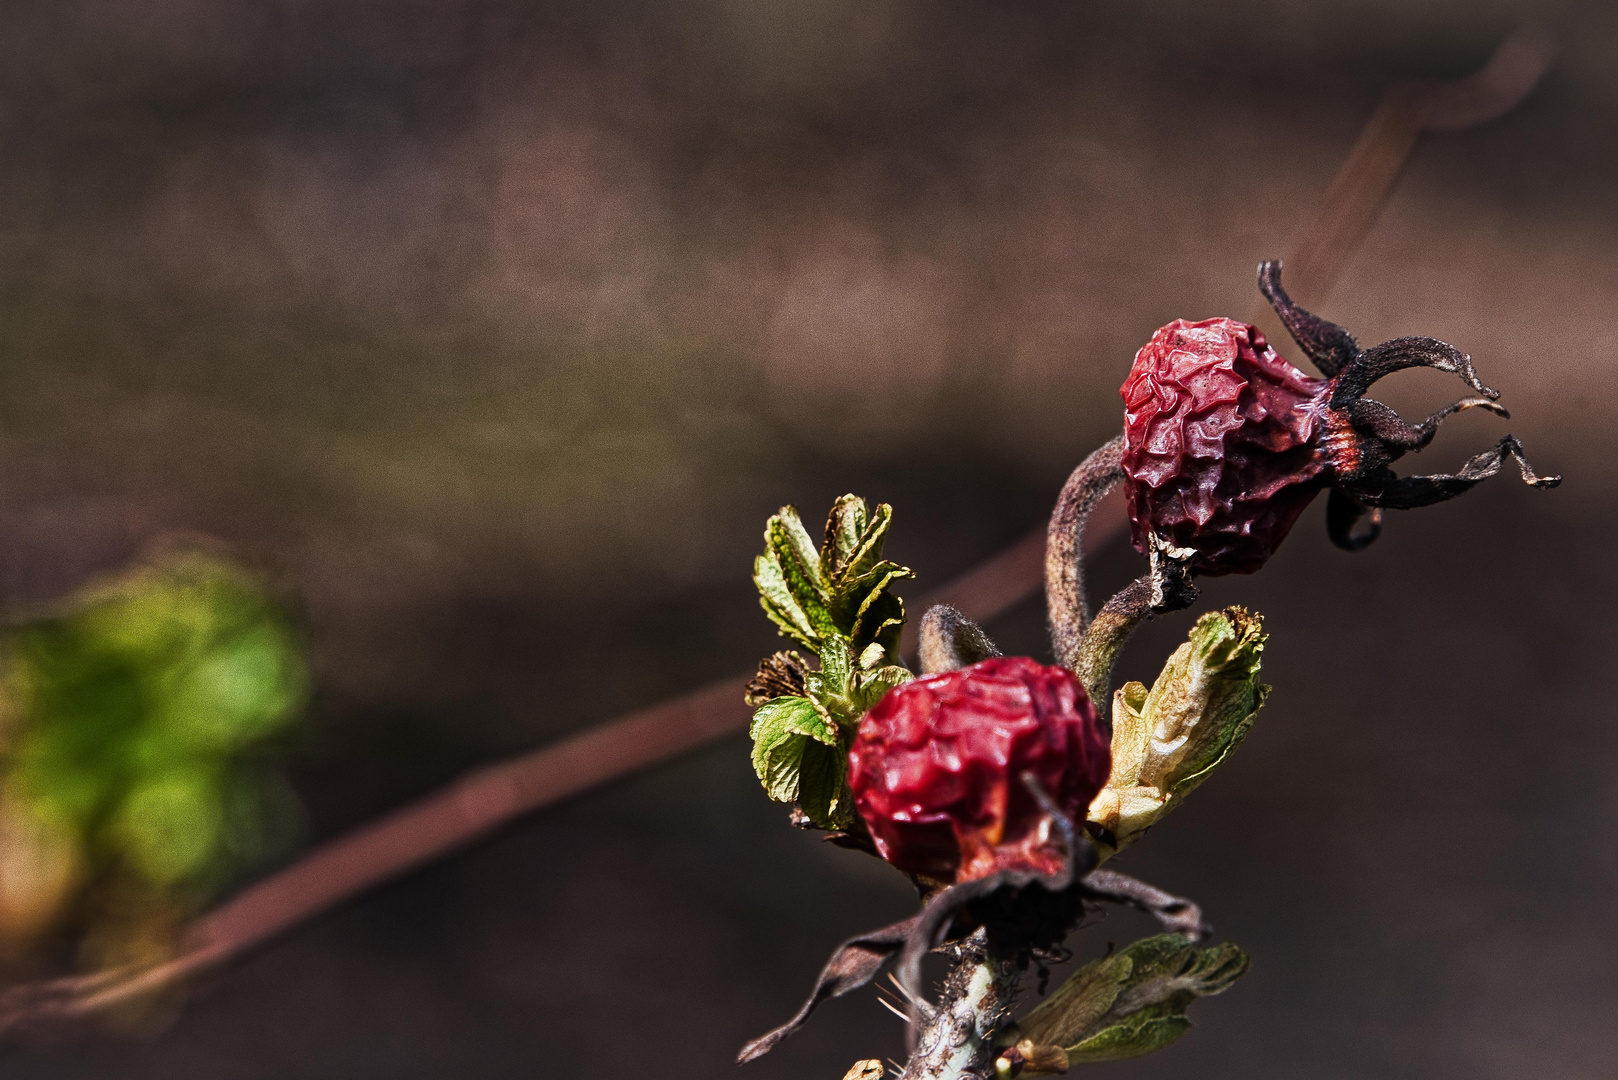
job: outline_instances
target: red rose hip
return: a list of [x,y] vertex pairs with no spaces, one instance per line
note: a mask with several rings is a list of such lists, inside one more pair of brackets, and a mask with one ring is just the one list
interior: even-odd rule
[[1269,557],[1322,486],[1325,465],[1312,444],[1319,421],[1316,405],[1327,380],[1310,377],[1278,355],[1255,326],[1223,317],[1194,322],[1179,319],[1159,329],[1139,352],[1121,392],[1125,403],[1125,442],[1122,460],[1135,547],[1144,553],[1149,528],[1177,546],[1197,549],[1195,571],[1210,575],[1253,571]]
[[1045,814],[1021,777],[1029,772],[1067,817],[1078,822],[1110,774],[1109,735],[1079,680],[1069,671],[1020,657],[995,657],[957,670],[919,677],[890,691],[862,720],[849,755],[849,780],[856,808],[868,826],[880,854],[900,869],[947,882],[971,881],[1008,868],[1028,868],[1051,874],[1061,870],[1063,852],[1050,834]]
[[[1479,380],[1469,356],[1438,339],[1406,336],[1363,350],[1348,331],[1297,306],[1281,287],[1279,262],[1266,262],[1259,267],[1259,286],[1290,334],[1326,377],[1312,378],[1278,355],[1255,326],[1227,318],[1173,322],[1159,329],[1139,351],[1121,391],[1126,409],[1120,461],[1137,551],[1178,548],[1192,574],[1252,573],[1264,564],[1317,493],[1330,490],[1326,530],[1335,544],[1357,551],[1376,538],[1383,509],[1410,509],[1451,499],[1497,473],[1507,459],[1515,460],[1527,485],[1554,488],[1561,478],[1538,476],[1524,459],[1520,442],[1509,434],[1454,473],[1399,477],[1388,466],[1406,453],[1426,448],[1445,418],[1473,407],[1508,415],[1494,400],[1500,395]],[[1417,366],[1455,374],[1481,395],[1460,399],[1413,425],[1365,394],[1373,383],[1391,373]],[[1369,514],[1369,529],[1356,527]]]

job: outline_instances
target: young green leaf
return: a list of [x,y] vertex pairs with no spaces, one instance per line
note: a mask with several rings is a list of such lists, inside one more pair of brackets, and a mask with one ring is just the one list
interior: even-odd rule
[[1248,969],[1248,956],[1232,943],[1200,948],[1178,934],[1164,934],[1138,941],[1119,952],[1085,965],[1018,1024],[1021,1035],[1037,1045],[1063,1047],[1071,1063],[1117,1060],[1142,1056],[1170,1044],[1192,1027],[1185,1011],[1196,999],[1224,992]]
[[846,780],[847,738],[839,738],[839,726],[813,699],[802,697],[781,697],[767,703],[756,710],[750,731],[754,744],[752,763],[769,796],[776,801],[797,803],[817,828],[840,829],[853,823],[852,800]]
[[867,672],[861,672],[856,675],[856,685],[850,696],[854,708],[861,716],[872,708],[893,688],[914,678],[910,670],[894,665],[889,665]]
[[781,697],[766,703],[755,712],[750,731],[754,744],[752,759],[755,771],[771,798],[781,802],[794,802],[799,799],[800,778],[805,750],[809,744],[837,745],[837,726],[811,699],[804,697]]
[[902,601],[888,591],[895,582],[914,576],[910,570],[880,557],[892,517],[891,507],[884,504],[868,517],[864,501],[848,494],[836,503],[827,524],[828,545],[822,552],[828,602],[835,621],[859,651],[871,642],[880,643],[888,653],[895,652],[904,617]]
[[895,652],[904,617],[903,602],[889,591],[895,582],[913,576],[909,570],[880,557],[891,518],[891,507],[884,504],[872,516],[861,498],[847,494],[836,502],[829,516],[821,549],[816,551],[794,507],[787,506],[769,520],[765,533],[766,552],[756,559],[754,576],[765,612],[784,635],[818,652],[833,635],[848,640],[858,655],[871,643],[879,643],[890,656]]
[[809,617],[798,603],[787,583],[783,568],[773,549],[755,558],[754,582],[759,591],[761,604],[766,614],[776,625],[781,634],[811,649],[816,647],[818,639]]
[[847,745],[840,739],[834,746],[827,746],[817,743],[806,743],[803,749],[800,768],[800,784],[797,804],[816,827],[829,830],[844,829],[853,824],[854,814],[851,791],[847,779]]
[[[838,631],[838,624],[828,609],[829,593],[823,580],[819,555],[793,507],[788,506],[781,509],[767,524],[765,535],[768,556],[774,560],[786,589],[807,622],[808,630],[816,639]],[[805,642],[815,648],[816,641]]]
[[867,528],[868,513],[865,501],[857,496],[848,493],[837,500],[828,516],[820,555],[823,573],[828,581],[835,581],[849,563]]

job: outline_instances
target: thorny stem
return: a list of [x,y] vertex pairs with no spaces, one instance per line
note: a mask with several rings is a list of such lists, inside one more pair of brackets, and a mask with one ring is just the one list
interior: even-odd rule
[[1123,440],[1122,433],[1092,453],[1072,473],[1060,493],[1048,526],[1045,571],[1046,598],[1052,643],[1059,664],[1075,669],[1090,616],[1084,590],[1081,541],[1086,521],[1098,502],[1124,478],[1121,463]]
[[898,1080],[976,1080],[993,1075],[994,1036],[1009,1021],[1011,1005],[1020,972],[1015,963],[992,955],[986,943],[986,935],[980,931],[953,947],[958,956],[945,982],[942,1000],[931,1010],[918,1035],[916,1046]]

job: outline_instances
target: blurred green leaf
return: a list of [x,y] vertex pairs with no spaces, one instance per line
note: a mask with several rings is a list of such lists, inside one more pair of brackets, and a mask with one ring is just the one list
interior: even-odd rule
[[134,872],[153,886],[172,886],[196,877],[215,858],[224,836],[223,778],[218,770],[194,762],[141,776],[113,810],[106,827],[110,843],[118,849]]
[[67,822],[89,865],[90,883],[126,880],[163,894],[183,886],[192,896],[234,870],[276,830],[258,818],[285,808],[260,794],[262,768],[245,766],[246,756],[298,718],[308,682],[298,642],[275,605],[253,577],[221,556],[190,551],[171,554],[83,593],[42,617],[16,625],[4,639],[7,744],[0,756],[0,791],[12,806],[25,807],[39,820]]

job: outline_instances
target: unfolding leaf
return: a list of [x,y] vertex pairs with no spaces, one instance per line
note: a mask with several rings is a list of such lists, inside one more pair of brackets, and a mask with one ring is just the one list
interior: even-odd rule
[[828,581],[836,580],[847,566],[867,529],[869,516],[865,500],[849,493],[835,502],[827,520],[820,554],[823,573]]
[[[868,518],[864,502],[851,494],[839,500],[828,520],[827,537],[832,549],[822,551],[828,599],[834,617],[858,651],[871,642],[881,643],[889,654],[896,650],[898,628],[903,626],[903,602],[888,591],[895,582],[914,576],[908,569],[880,557],[892,516],[892,508],[884,503]],[[856,523],[859,529],[857,535],[852,531]]]
[[853,703],[860,715],[869,710],[894,687],[911,680],[915,676],[907,669],[893,664],[855,675],[856,686],[850,696]]
[[1163,934],[1138,941],[1117,953],[1086,964],[1017,1025],[1023,1036],[1036,1044],[1063,1047],[1072,1063],[1117,1060],[1141,1056],[1166,1046],[1192,1027],[1185,1011],[1195,999],[1224,992],[1248,969],[1248,956],[1231,943],[1201,948],[1178,934]]
[[895,582],[913,576],[909,570],[880,557],[891,518],[891,507],[884,504],[870,515],[863,499],[847,494],[836,502],[828,519],[822,548],[816,551],[794,507],[787,506],[769,520],[765,534],[766,552],[755,560],[755,578],[766,613],[785,636],[818,651],[832,635],[847,639],[858,656],[869,643],[880,642],[891,655],[904,617],[902,602],[889,591]]
[[1069,1064],[1130,1059],[1143,1056],[1165,1047],[1187,1033],[1193,1025],[1189,1019],[1166,1006],[1142,1010],[1123,1019],[1076,1046],[1067,1048]]
[[767,616],[775,623],[782,635],[812,649],[817,645],[817,638],[811,622],[789,588],[781,565],[775,553],[771,551],[755,558],[754,581],[760,593],[760,602]]
[[822,634],[828,629],[834,629],[826,610],[826,595],[821,578],[819,558],[793,507],[785,507],[767,522],[765,533],[766,551],[755,560],[755,580],[765,612],[785,635],[810,648],[817,648]]
[[1265,640],[1261,618],[1237,606],[1203,616],[1166,663],[1150,691],[1138,682],[1128,683],[1114,694],[1112,751],[1114,764],[1107,785],[1092,804],[1088,817],[1114,834],[1118,850],[1129,845],[1210,775],[1246,736],[1269,689],[1257,679]]

